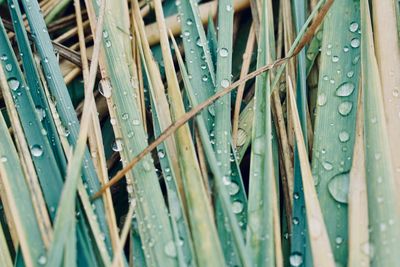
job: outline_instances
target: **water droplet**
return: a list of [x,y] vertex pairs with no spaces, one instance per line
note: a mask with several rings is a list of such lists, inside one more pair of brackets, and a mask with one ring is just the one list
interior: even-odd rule
[[8,80],[8,84],[11,90],[15,91],[19,88],[20,84],[20,83],[17,79],[13,78],[11,78]]
[[127,120],[129,118],[129,114],[127,113],[123,113],[122,116],[122,120]]
[[228,12],[232,11],[232,5],[228,5],[227,4],[226,9]]
[[343,243],[343,238],[341,236],[337,236],[335,239],[336,244],[339,245]]
[[231,183],[228,187],[228,191],[230,195],[234,195],[238,193],[239,191],[239,186],[236,184],[238,183],[232,182]]
[[225,88],[229,87],[230,82],[226,79],[223,79],[220,84],[221,84],[222,87]]
[[354,75],[354,71],[349,71],[347,74],[348,79],[349,78],[352,78]]
[[117,138],[117,140],[116,138],[112,145],[112,150],[116,152],[119,152],[123,150],[123,143],[121,139]]
[[300,266],[303,262],[303,258],[301,254],[297,252],[295,252],[290,255],[289,261],[291,265],[291,266],[296,267]]
[[337,62],[339,61],[339,57],[337,56],[333,56],[332,58],[332,62],[336,63]]
[[101,95],[102,95],[107,98],[111,97],[111,87],[110,83],[108,79],[104,79],[100,81],[98,89]]
[[317,104],[320,106],[324,106],[326,104],[327,100],[326,94],[325,93],[321,93],[320,95],[319,93],[317,100]]
[[187,25],[189,26],[193,24],[193,21],[191,19],[187,19],[186,22]]
[[105,44],[107,48],[111,47],[112,45],[112,44],[110,40],[106,40]]
[[349,114],[352,110],[353,103],[349,101],[345,101],[340,104],[339,103],[338,109],[339,113],[343,116],[345,116],[349,115]]
[[46,257],[42,255],[42,257],[41,255],[38,259],[38,263],[41,265],[45,265],[47,262],[47,258]]
[[333,165],[329,162],[328,161],[324,161],[323,163],[322,161],[322,164],[325,170],[329,171],[333,169]]
[[8,161],[7,157],[3,156],[1,157],[0,158],[0,162],[4,162],[3,163]]
[[40,106],[36,106],[35,109],[37,114],[40,121],[44,121],[43,120],[46,116],[45,110]]
[[355,85],[353,83],[349,82],[346,82],[342,84],[336,89],[336,95],[339,96],[343,97],[350,96],[353,92],[355,88]]
[[237,214],[243,211],[243,203],[239,201],[236,201],[232,203],[232,212],[235,214]]
[[219,55],[222,57],[227,57],[229,54],[228,50],[225,48],[221,48],[219,51]]
[[360,39],[356,38],[355,38],[353,39],[352,39],[350,43],[351,47],[356,48],[358,48],[360,45]]
[[31,154],[35,157],[39,157],[42,156],[43,152],[43,150],[41,146],[36,144],[37,145],[33,145],[30,150],[31,150]]
[[372,244],[372,243],[367,242],[363,244],[362,243],[361,250],[363,253],[371,258],[373,258],[374,252],[374,248]]
[[170,241],[165,245],[164,250],[165,254],[168,256],[173,258],[176,257],[177,254],[175,245],[173,241]]
[[161,159],[165,157],[165,152],[163,150],[159,150],[158,153],[157,152],[159,158]]
[[206,82],[208,79],[207,75],[203,75],[202,77],[202,81]]
[[358,30],[359,26],[360,25],[356,22],[352,22],[350,25],[349,30],[354,33],[355,32]]
[[350,138],[349,133],[345,131],[341,131],[339,134],[339,138],[340,142],[344,143],[348,141]]
[[136,126],[140,125],[141,122],[140,119],[134,119],[132,122],[134,126]]
[[343,173],[333,177],[329,182],[328,187],[329,191],[331,195],[337,202],[346,204],[347,202],[348,204],[349,183],[349,173]]
[[6,64],[5,69],[9,72],[11,72],[13,68],[11,64]]

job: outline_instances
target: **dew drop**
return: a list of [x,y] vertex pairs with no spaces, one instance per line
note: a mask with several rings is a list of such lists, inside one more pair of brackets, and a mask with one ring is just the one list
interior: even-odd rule
[[328,161],[324,161],[323,163],[322,161],[322,164],[325,170],[329,171],[333,169],[333,165],[329,162]]
[[355,85],[353,83],[349,82],[346,82],[342,84],[336,89],[336,95],[339,96],[343,97],[350,96],[353,92],[355,88]]
[[239,191],[239,186],[236,184],[238,183],[232,182],[231,183],[228,187],[228,191],[230,195],[234,195],[238,193]]
[[296,267],[300,266],[303,262],[303,258],[301,254],[297,252],[295,252],[290,255],[289,261],[291,265],[291,266]]
[[326,104],[327,100],[326,94],[325,93],[321,93],[320,95],[319,93],[317,100],[317,104],[320,106],[324,106]]
[[353,106],[352,102],[348,101],[346,101],[339,104],[338,109],[339,113],[343,116],[345,116],[349,115],[352,110],[352,106]]
[[127,120],[129,117],[128,113],[123,113],[122,116],[122,120]]
[[20,84],[20,83],[17,79],[13,78],[11,78],[8,80],[8,84],[11,90],[15,91],[19,88]]
[[5,69],[9,72],[11,72],[13,68],[11,64],[6,64]]
[[112,145],[112,150],[116,152],[119,152],[123,150],[123,143],[121,139],[117,138],[117,140],[116,138]]
[[243,203],[239,201],[236,201],[232,203],[232,212],[235,214],[237,214],[243,211]]
[[349,183],[349,173],[343,173],[333,177],[329,182],[328,187],[328,189],[331,195],[336,201],[340,203],[346,204],[348,203]]
[[222,87],[225,88],[229,87],[230,82],[226,79],[223,79],[220,84],[221,84]]
[[360,45],[360,39],[356,38],[355,38],[353,39],[352,39],[350,43],[351,47],[356,48],[358,48]]
[[222,57],[227,57],[229,53],[227,49],[225,48],[221,48],[219,51],[219,55]]
[[175,245],[173,241],[170,241],[165,245],[164,250],[165,254],[168,256],[173,258],[176,257],[177,254]]
[[39,157],[43,155],[43,150],[41,146],[36,144],[34,145],[30,148],[31,152],[31,154],[35,157]]
[[355,32],[359,29],[359,24],[356,22],[352,22],[350,25],[349,30],[354,33]]
[[159,150],[158,153],[157,152],[159,158],[161,159],[165,157],[165,152],[163,150]]
[[350,138],[349,133],[345,131],[341,131],[339,134],[339,138],[340,142],[344,143],[348,141]]
[[36,106],[35,109],[37,114],[40,121],[44,121],[43,120],[46,116],[45,110],[40,106]]
[[47,258],[46,257],[42,255],[42,257],[41,255],[38,259],[38,263],[41,265],[45,265],[47,262]]
[[0,162],[4,162],[3,163],[8,161],[7,157],[3,156],[1,157],[0,158]]
[[186,22],[187,25],[189,26],[193,24],[193,21],[191,19],[187,19]]

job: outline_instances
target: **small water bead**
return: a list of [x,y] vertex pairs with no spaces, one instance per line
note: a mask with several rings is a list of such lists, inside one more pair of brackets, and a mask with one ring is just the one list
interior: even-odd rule
[[4,162],[3,163],[8,161],[7,157],[3,156],[1,157],[0,158],[0,162]]
[[298,225],[299,223],[299,219],[296,217],[295,216],[292,220],[294,225]]
[[11,72],[13,68],[11,64],[6,64],[5,69],[9,72]]
[[196,45],[200,47],[204,46],[203,45],[202,41],[201,40],[199,36],[196,41]]
[[210,115],[214,117],[215,115],[215,110],[214,105],[210,105],[207,109],[210,114]]
[[187,25],[190,26],[194,23],[193,22],[191,19],[187,19],[186,22]]
[[340,104],[339,104],[338,108],[338,112],[343,116],[345,116],[349,115],[352,110],[353,104],[353,103],[349,101],[345,101]]
[[357,31],[359,28],[359,24],[357,22],[353,22],[351,23],[349,28],[350,32],[354,32],[353,33]]
[[228,187],[228,191],[230,195],[234,195],[238,193],[239,191],[239,186],[236,184],[238,183],[232,182],[231,183]]
[[141,123],[140,119],[133,119],[132,122],[134,126],[139,126]]
[[121,117],[122,117],[122,120],[127,120],[129,118],[129,114],[127,113],[123,113]]
[[229,54],[228,50],[225,48],[221,48],[219,51],[219,55],[222,57],[227,57]]
[[354,71],[349,71],[346,76],[349,78],[352,78],[354,75]]
[[111,87],[110,83],[108,79],[104,79],[100,81],[98,89],[101,95],[102,95],[107,98],[111,97]]
[[359,38],[355,38],[353,39],[352,39],[350,43],[351,47],[356,48],[358,48],[360,45],[360,40]]
[[348,46],[344,46],[343,51],[346,53],[350,51],[348,50],[350,50]]
[[399,95],[399,90],[398,89],[394,89],[392,93],[394,97],[398,97]]
[[32,156],[37,157],[39,157],[43,155],[43,150],[41,146],[36,144],[32,146],[30,147],[32,148],[30,148]]
[[344,143],[348,141],[350,138],[350,137],[349,133],[345,131],[341,131],[339,134],[339,138],[340,142]]
[[349,173],[343,173],[333,177],[329,182],[328,184],[328,188],[329,192],[331,195],[336,201],[340,203],[346,204],[348,203],[349,183]]
[[333,56],[332,58],[332,62],[337,63],[339,61],[339,57],[337,56]]
[[346,82],[342,84],[336,89],[336,95],[342,97],[350,96],[353,92],[355,89],[355,85],[353,83],[349,82]]
[[45,110],[40,106],[36,106],[35,109],[38,117],[40,121],[44,121],[43,120],[46,116]]
[[320,106],[324,106],[326,104],[327,100],[326,94],[325,93],[321,93],[320,95],[319,93],[317,100],[317,104]]
[[232,5],[228,5],[227,4],[226,9],[228,12],[232,11],[233,7],[232,9]]
[[208,81],[208,76],[207,75],[203,75],[202,77],[202,81],[204,81],[204,82]]
[[15,91],[20,87],[20,83],[17,79],[13,78],[11,78],[8,80],[8,84],[11,90]]
[[157,152],[159,158],[161,159],[165,157],[165,152],[163,150],[159,150],[158,153]]
[[38,259],[38,263],[41,265],[45,265],[47,262],[47,258],[46,257],[42,255],[42,257],[41,255]]
[[170,241],[165,245],[164,250],[165,254],[168,256],[173,258],[177,256],[176,248],[174,242],[172,241]]
[[322,161],[322,164],[325,170],[329,171],[333,169],[333,165],[329,162],[328,161],[324,161],[323,163]]
[[232,212],[235,214],[237,214],[243,211],[243,207],[244,207],[242,202],[238,201],[236,201],[232,203]]
[[106,40],[105,44],[107,48],[109,48],[113,45],[112,44],[110,40]]
[[367,242],[361,245],[361,250],[363,253],[371,258],[373,258],[374,254],[374,248],[372,244],[372,243]]
[[301,254],[297,252],[295,252],[290,255],[289,260],[291,266],[296,267],[300,266],[303,262],[303,258]]
[[121,139],[117,138],[117,140],[116,138],[112,145],[112,150],[116,152],[119,152],[123,150],[123,143]]
[[221,84],[222,87],[225,88],[229,87],[230,82],[226,79],[223,79],[220,84]]

